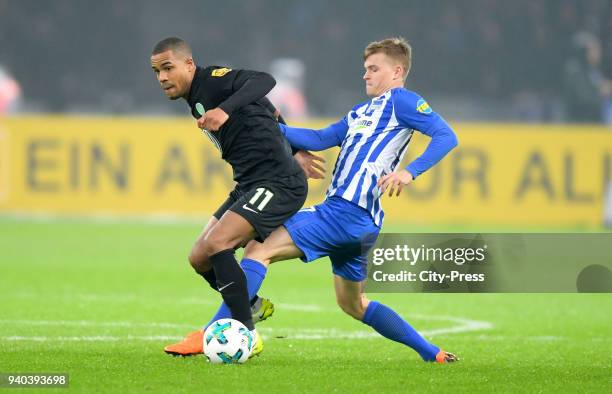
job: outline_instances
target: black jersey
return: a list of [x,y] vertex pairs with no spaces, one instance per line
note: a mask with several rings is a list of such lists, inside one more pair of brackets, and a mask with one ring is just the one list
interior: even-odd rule
[[279,129],[278,122],[273,115],[274,107],[265,96],[275,85],[275,80],[267,73],[245,70],[234,70],[222,67],[211,66],[205,68],[197,67],[192,83],[188,99],[192,114],[197,120],[207,111],[218,107],[228,114],[229,118],[217,132],[206,132],[216,146],[221,152],[222,158],[232,166],[235,182],[245,186],[259,181],[300,174],[302,170],[294,159],[289,144]]

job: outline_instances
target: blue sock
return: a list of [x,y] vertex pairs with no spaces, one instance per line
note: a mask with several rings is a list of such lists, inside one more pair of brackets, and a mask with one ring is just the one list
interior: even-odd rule
[[[240,264],[245,274],[247,281],[247,287],[250,300],[257,294],[266,275],[267,269],[263,264],[251,259],[243,258]],[[225,318],[231,318],[231,312],[225,303],[222,303],[218,310],[211,320],[204,326],[204,329],[217,320]]]
[[388,307],[375,301],[371,301],[366,310],[362,321],[373,328],[379,333],[385,337],[394,341],[402,343],[412,348],[426,361],[434,361],[436,356],[440,349],[427,341],[412,327],[395,312]]

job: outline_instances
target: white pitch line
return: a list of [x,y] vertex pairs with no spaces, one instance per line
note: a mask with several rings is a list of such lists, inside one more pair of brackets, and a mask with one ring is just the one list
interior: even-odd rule
[[[140,336],[129,335],[125,336],[62,336],[58,337],[42,336],[8,336],[0,337],[0,341],[15,342],[110,342],[133,341],[177,341],[182,339],[182,336],[165,335],[147,336]],[[468,339],[478,341],[500,341],[509,342],[516,341],[555,342],[569,340],[569,338],[557,336],[533,336],[529,337],[507,336],[491,336],[482,335],[466,337]],[[296,332],[286,339],[309,340],[346,339],[362,339],[383,338],[375,333],[357,332],[347,333],[337,336],[332,337],[319,334],[300,334]],[[608,342],[612,339],[608,337],[594,337],[588,339],[593,342]]]
[[[292,339],[314,340],[335,339],[366,339],[381,338],[378,333],[371,331],[348,331],[340,329],[311,329],[305,328],[293,329],[289,328],[285,329],[261,327],[260,332],[266,336],[286,337]],[[108,327],[142,327],[165,328],[194,328],[194,326],[185,324],[163,323],[150,322],[150,323],[120,321],[116,322],[101,322],[81,320],[74,321],[62,320],[0,320],[4,324],[14,324],[34,326],[47,326]],[[73,336],[50,337],[46,336],[15,336],[0,337],[4,341],[97,341],[144,340],[156,341],[181,339],[181,337],[160,335],[156,336]],[[487,330],[493,327],[492,323],[447,316],[414,315],[416,319],[450,321],[459,324],[454,326],[421,331],[422,335],[430,337],[438,335],[463,333],[475,331]]]
[[130,341],[140,340],[145,341],[173,341],[182,339],[182,336],[170,336],[166,335],[150,336],[135,336],[130,335],[126,336],[62,336],[58,337],[40,336],[13,336],[1,337],[1,340],[6,341],[22,341],[45,342],[75,342],[107,342]]
[[[432,337],[440,335],[461,333],[493,329],[492,322],[473,320],[459,317],[417,314],[413,313],[403,313],[409,321],[416,320],[452,322],[452,326],[419,331],[426,337]],[[112,327],[187,328],[192,329],[198,325],[166,323],[103,322],[87,321],[75,321],[23,320],[21,321],[13,321],[13,324],[41,325],[89,326]],[[378,338],[379,334],[372,331],[357,331],[349,332],[338,330],[322,333],[302,330],[298,331],[280,330],[285,333],[291,332],[291,337],[297,339],[319,339],[340,338],[363,339]],[[100,302],[116,301],[120,302],[137,301],[142,301],[144,297],[134,294],[108,294],[83,293],[69,295],[71,300]],[[277,303],[277,308],[289,311],[312,313],[339,313],[339,308],[325,307],[313,304],[303,304]],[[202,298],[196,297],[168,298],[166,302],[202,305],[218,305],[220,301],[204,296]],[[20,297],[28,298],[33,297],[34,293],[19,293]],[[11,320],[0,320],[0,323],[11,323]],[[67,299],[68,295],[55,296]],[[261,332],[267,332],[264,327]]]
[[77,326],[112,327],[143,327],[166,328],[193,328],[193,325],[184,324],[166,323],[144,322],[128,322],[124,321],[110,322],[103,322],[80,320],[75,321],[69,320],[0,320],[0,324],[6,323],[7,324],[22,324],[32,326],[32,325],[41,326],[49,326],[53,325],[66,326]]
[[[371,330],[346,331],[342,329],[308,328],[282,328],[260,327],[259,331],[264,337],[283,338],[298,340],[356,339],[369,339],[382,338],[379,334]],[[131,341],[176,341],[184,338],[179,335],[136,335],[114,336],[105,335],[85,336],[31,336],[13,335],[0,337],[0,341],[12,342],[19,341],[44,342],[108,342]],[[150,322],[146,323],[140,322],[119,321],[115,322],[101,322],[81,320],[0,320],[0,323],[39,326],[106,327],[136,328],[140,327],[165,328],[186,328],[193,329],[196,325]],[[459,325],[454,326],[420,331],[422,335],[430,337],[449,334],[467,333],[492,329],[494,325],[490,322],[478,321],[458,317],[419,315],[414,314],[414,318],[424,320],[451,321]],[[568,338],[560,336],[511,336],[479,334],[479,335],[465,336],[461,338],[479,341],[524,341],[551,342],[568,340]],[[611,342],[612,337],[593,337],[589,340],[596,342]]]
[[[50,294],[44,295],[32,292],[11,293],[12,297],[23,299],[38,299],[44,296],[46,300],[51,299],[69,300],[75,302],[116,302],[120,303],[131,302],[140,302],[147,303],[146,295],[128,294],[110,294],[88,293]],[[279,309],[290,311],[313,313],[336,313],[340,312],[340,307],[327,307],[315,304],[299,304],[275,302],[275,306]],[[221,301],[219,297],[211,293],[211,296],[193,297],[168,298],[156,299],[155,302],[162,303],[196,305],[204,305],[208,306],[212,305],[219,306]],[[406,315],[407,319],[440,320],[445,321],[449,320],[463,323],[460,318],[442,316],[415,314],[395,310],[402,315]]]
[[[504,341],[521,340],[523,339],[535,341],[550,342],[567,340],[568,338],[560,336],[532,336],[528,337],[514,336],[486,335],[482,334],[475,337],[475,339],[483,341]],[[595,341],[599,341],[603,339],[602,337],[593,337],[588,339]]]
[[421,331],[422,335],[431,337],[439,335],[468,332],[474,331],[489,330],[493,328],[493,323],[485,321],[480,321],[457,317],[436,315],[432,316],[428,315],[410,314],[410,318],[413,318],[425,320],[450,321],[457,324],[455,327],[446,327]]
[[[35,342],[109,342],[132,341],[177,341],[182,339],[182,336],[170,335],[140,336],[128,335],[126,336],[62,336],[58,337],[44,336],[8,336],[0,337],[0,341],[15,342],[24,341]],[[318,334],[312,332],[308,333],[302,333],[298,330],[293,331],[268,329],[263,331],[269,335],[274,332],[287,334],[286,339],[311,340],[342,339],[365,339],[382,338],[377,333],[361,331],[346,332],[331,330],[312,330],[322,332]],[[476,341],[502,341],[506,342],[519,341],[554,342],[570,340],[569,338],[560,336],[501,336],[480,335],[476,336],[469,336],[464,338]],[[588,339],[593,342],[610,342],[612,338],[608,337],[593,337]]]
[[[51,298],[81,302],[85,301],[92,302],[117,302],[122,303],[135,301],[140,302],[147,302],[145,295],[127,294],[108,294],[86,293],[71,293],[63,295],[54,294],[44,295],[46,300]],[[313,313],[336,313],[340,312],[340,307],[327,307],[315,304],[299,304],[275,302],[275,306],[279,309],[290,311]],[[403,311],[395,310],[401,315],[405,315],[408,321],[414,319],[436,321],[452,321],[462,325],[484,325],[482,329],[487,329],[486,325],[492,323],[473,321],[455,317],[417,314]],[[156,299],[155,302],[159,303],[164,302],[173,304],[202,305],[210,306],[211,305],[220,306],[221,299],[204,295],[201,297],[188,297]],[[29,292],[13,293],[12,297],[24,299],[38,299],[44,296],[40,294]]]
[[278,303],[274,304],[280,309],[295,311],[304,312],[317,312],[315,313],[324,312],[334,312],[339,311],[339,308],[324,308],[318,305],[304,304],[300,304]]
[[[122,303],[129,302],[147,302],[145,295],[125,294],[107,294],[85,293],[71,293],[66,295],[56,294],[44,295],[45,299],[54,299],[67,300],[79,302],[105,302],[103,303],[114,302]],[[215,296],[211,297],[204,295],[201,297],[190,297],[172,298],[156,299],[155,302],[164,302],[172,304],[201,305],[220,305],[221,299]],[[319,313],[326,312],[336,312],[340,310],[339,308],[327,308],[312,304],[274,303],[279,308],[290,311]],[[43,296],[37,293],[25,292],[12,294],[13,297],[21,299],[38,299]]]

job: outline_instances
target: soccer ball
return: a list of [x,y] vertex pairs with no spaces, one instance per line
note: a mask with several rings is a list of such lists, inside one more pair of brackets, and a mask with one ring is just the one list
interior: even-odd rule
[[226,364],[243,363],[247,361],[252,350],[254,342],[253,334],[239,321],[231,319],[221,319],[212,323],[204,332],[204,352],[206,356],[211,363],[219,364],[223,363]]

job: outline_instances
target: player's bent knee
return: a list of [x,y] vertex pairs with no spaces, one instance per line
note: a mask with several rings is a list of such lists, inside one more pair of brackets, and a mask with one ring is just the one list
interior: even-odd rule
[[210,265],[208,262],[208,255],[206,252],[205,241],[199,240],[193,247],[188,257],[188,260],[193,269],[198,273],[202,274],[210,269]]
[[362,321],[365,311],[361,299],[345,299],[340,297],[336,299],[339,306],[345,313],[358,320]]
[[201,273],[205,272],[204,267],[205,269],[203,262],[202,264],[202,259],[198,259],[196,255],[193,252],[189,254],[188,259],[189,262],[192,267],[196,272]]
[[250,259],[257,261],[261,263],[267,267],[270,263],[270,257],[269,253],[261,242],[252,241],[247,244],[244,253],[244,257]]
[[361,308],[364,314],[367,309],[369,305],[370,301],[366,296],[365,294],[362,294],[360,298],[361,306]]
[[205,255],[210,256],[224,250],[233,248],[238,245],[233,244],[230,239],[229,239],[221,233],[217,231],[214,231],[205,238],[203,248]]

